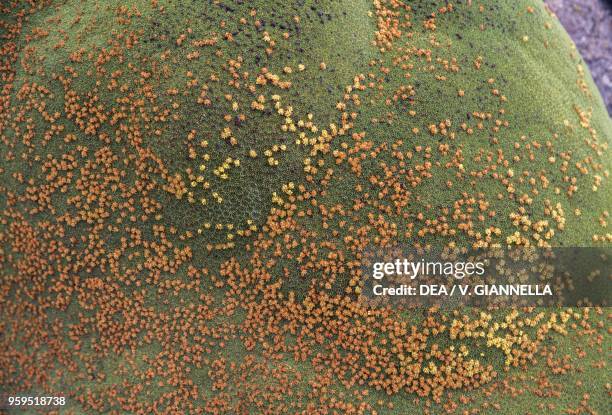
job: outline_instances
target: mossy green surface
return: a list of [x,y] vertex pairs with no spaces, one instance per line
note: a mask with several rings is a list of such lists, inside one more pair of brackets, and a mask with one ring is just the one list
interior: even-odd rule
[[[503,391],[497,396],[502,409],[484,407],[487,386],[524,373],[530,391],[540,373],[558,367],[528,360],[502,374],[508,355],[525,352],[519,341],[503,351],[479,341],[451,339],[446,332],[426,338],[421,351],[467,345],[473,358],[489,369],[467,376],[468,387],[405,384],[398,390],[370,382],[377,363],[401,366],[399,352],[385,345],[390,321],[429,333],[426,319],[408,314],[359,314],[350,303],[359,280],[354,263],[367,246],[417,245],[483,247],[495,245],[610,246],[607,212],[612,202],[610,181],[612,124],[586,66],[558,22],[540,1],[410,1],[67,1],[17,2],[2,6],[3,87],[0,126],[0,328],[5,334],[0,340],[0,388],[12,393],[25,390],[69,392],[73,413],[151,411],[195,413],[197,407],[208,413],[417,413],[442,411],[462,393],[474,398],[460,408],[480,407],[483,413],[530,413],[551,402],[554,414],[581,404],[569,385],[582,379],[581,393],[592,391],[590,405],[604,414],[610,388],[603,365],[609,352],[606,308],[589,335],[601,338],[601,345],[592,348],[591,339],[548,333],[536,341],[536,329],[527,336],[541,348],[553,343],[578,366],[565,375],[548,373],[561,384],[562,397],[554,402],[528,392],[515,399]],[[340,342],[344,335],[364,341],[362,354]],[[337,357],[345,371],[327,372],[328,361],[317,353]],[[364,376],[348,363],[353,359],[362,363]],[[418,363],[443,362],[431,354]],[[520,317],[533,317],[539,310],[530,310]],[[592,349],[583,357],[576,348]],[[371,333],[367,326],[382,321]]]

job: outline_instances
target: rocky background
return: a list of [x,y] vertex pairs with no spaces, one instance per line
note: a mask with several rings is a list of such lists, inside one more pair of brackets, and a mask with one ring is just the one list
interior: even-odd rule
[[605,101],[609,114],[612,114],[612,1],[594,0],[546,0],[546,2],[555,13],[574,41],[590,69],[594,79]]

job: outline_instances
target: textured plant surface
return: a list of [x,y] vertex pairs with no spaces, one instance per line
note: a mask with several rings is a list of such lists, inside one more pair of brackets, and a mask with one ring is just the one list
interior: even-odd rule
[[557,16],[575,43],[580,53],[585,60],[608,108],[608,114],[612,113],[612,76],[609,69],[612,65],[612,3],[608,0],[549,0],[545,2]]
[[66,395],[69,403],[61,413],[357,414],[468,413],[606,413],[609,406],[609,308],[407,311],[368,305],[356,300],[365,282],[360,257],[370,247],[610,246],[609,215],[612,123],[585,65],[562,28],[542,3],[533,1],[436,1],[356,0],[320,1],[12,0],[0,5],[0,390],[6,394]]

